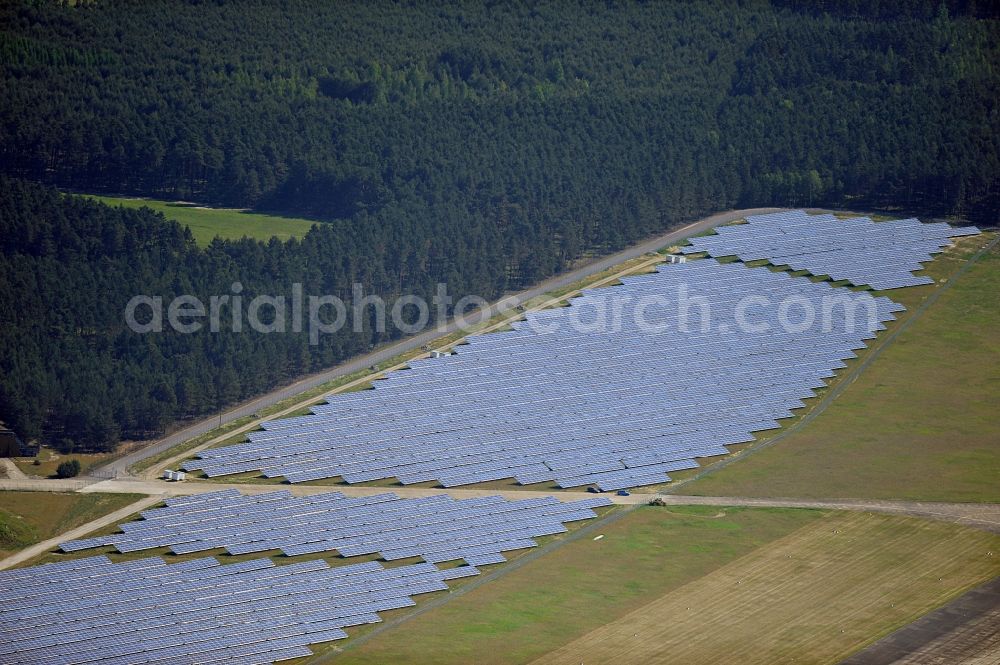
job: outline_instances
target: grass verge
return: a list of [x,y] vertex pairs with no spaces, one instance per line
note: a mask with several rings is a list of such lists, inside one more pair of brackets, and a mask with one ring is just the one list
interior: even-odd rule
[[24,548],[47,539],[138,501],[143,495],[127,494],[30,492],[4,491],[0,493],[0,559]]

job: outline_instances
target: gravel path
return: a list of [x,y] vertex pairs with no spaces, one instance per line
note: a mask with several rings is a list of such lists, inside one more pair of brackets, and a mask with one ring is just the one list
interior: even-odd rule
[[[861,511],[913,516],[951,522],[1000,533],[1000,503],[956,503],[853,499],[822,499],[722,497],[634,493],[628,496],[606,495],[613,503],[621,505],[641,505],[657,498],[666,505],[697,505],[796,508]],[[117,479],[87,484],[77,490],[84,492],[134,493],[163,496],[196,494],[234,488],[247,495],[286,490],[298,497],[336,491],[348,496],[367,496],[389,492],[408,498],[447,494],[459,499],[500,494],[509,499],[520,499],[553,496],[563,501],[571,501],[596,496],[591,493],[576,491],[420,488],[395,486],[383,487],[336,485],[324,486],[277,484],[222,483],[201,481],[170,482],[159,480]],[[51,490],[58,481],[47,480],[11,481],[0,480],[0,489]]]

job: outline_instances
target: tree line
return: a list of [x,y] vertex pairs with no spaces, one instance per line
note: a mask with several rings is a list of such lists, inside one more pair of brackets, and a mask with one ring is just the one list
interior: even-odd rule
[[[0,177],[0,350],[0,412],[8,426],[26,439],[40,437],[66,450],[108,450],[121,438],[144,438],[161,432],[174,419],[210,413],[306,373],[320,370],[402,334],[390,317],[381,331],[374,306],[348,310],[349,324],[311,340],[309,327],[278,333],[257,332],[245,323],[237,331],[231,321],[248,319],[247,306],[256,296],[288,296],[299,283],[304,294],[335,296],[350,304],[356,287],[389,301],[405,292],[431,301],[438,283],[446,283],[454,300],[468,294],[496,299],[507,286],[500,244],[495,236],[464,234],[460,240],[430,242],[416,234],[395,234],[388,226],[317,224],[303,239],[286,241],[218,240],[200,249],[187,229],[148,209],[115,208],[33,183]],[[218,332],[205,323],[200,331],[188,334],[165,324],[160,332],[135,331],[124,316],[129,302],[137,295],[158,297],[166,304],[179,296],[192,295],[207,303],[213,295],[230,295],[220,308]],[[445,252],[456,245],[479,258],[479,270],[467,266],[460,274]],[[276,314],[269,308],[252,319],[272,323]],[[148,306],[133,317],[144,325],[152,320]],[[323,309],[319,321],[332,324],[337,312]],[[416,313],[405,309],[402,324],[412,323]]]

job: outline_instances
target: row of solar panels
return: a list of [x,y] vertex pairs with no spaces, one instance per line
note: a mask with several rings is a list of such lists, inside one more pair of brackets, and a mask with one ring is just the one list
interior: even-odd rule
[[[435,373],[433,364],[437,362],[438,368],[467,367],[469,362],[446,362],[446,360],[437,360],[417,365],[421,371],[399,372],[388,381],[379,382],[379,390],[341,396],[326,410],[331,411],[344,409],[347,405],[359,402],[367,404],[391,401],[404,392],[426,392],[424,399],[434,400],[436,394],[440,394],[433,384]],[[472,351],[462,351],[461,356],[469,356],[474,354],[477,346],[486,343],[478,340],[490,340],[494,338],[499,341],[509,341],[519,349],[537,346],[540,342],[541,335],[534,335],[530,330],[526,335],[518,336],[516,332],[472,338],[473,342]],[[577,349],[586,338],[600,342],[606,339],[628,339],[628,332],[612,336],[590,335],[563,335],[563,341],[568,348]],[[647,353],[658,353],[665,343],[669,343],[672,333],[665,333],[658,337],[655,333],[642,335],[652,340],[643,348],[638,349]],[[297,428],[304,422],[316,419],[306,418],[275,422],[267,426],[274,431]],[[602,366],[605,360],[604,355],[590,355],[590,349],[583,349],[576,355],[582,360],[586,360],[596,366]],[[720,340],[713,329],[708,339],[701,342],[705,348],[724,347],[726,343],[725,335]],[[561,367],[546,367],[547,373],[539,381],[556,374]],[[772,343],[775,334],[757,337],[761,344]],[[223,456],[221,449],[207,453],[207,456]],[[529,372],[536,369],[519,362],[517,368],[526,368]],[[492,355],[498,355],[499,351],[490,345],[488,353]],[[490,372],[502,372],[504,367],[488,368]],[[633,358],[635,353],[634,341],[628,350]],[[813,340],[800,339],[811,336],[799,334],[800,343]],[[377,421],[369,418],[369,422],[375,425],[381,425],[381,419]],[[522,357],[517,360],[532,362],[531,358]],[[487,360],[484,358],[475,364],[481,366]],[[835,331],[825,331],[827,337],[833,335]],[[525,395],[525,400],[530,401],[531,395]],[[266,434],[258,434],[254,435],[267,438]],[[435,400],[442,403],[445,397]],[[687,344],[685,351],[693,345]],[[536,362],[546,360],[540,357]],[[634,371],[641,371],[641,365]],[[884,313],[880,313],[881,318],[885,318]],[[792,344],[797,340],[789,340]],[[623,354],[621,357],[630,357]],[[563,357],[568,358],[572,356],[568,355]],[[464,388],[470,387],[467,383]],[[587,371],[585,367],[580,369]]]
[[110,545],[122,553],[168,546],[176,555],[223,548],[233,555],[279,550],[288,555],[335,550],[345,557],[378,553],[388,560],[417,556],[438,562],[462,559],[471,551],[482,554],[535,546],[532,538],[566,531],[563,523],[596,517],[592,508],[611,504],[604,496],[564,503],[553,497],[508,500],[496,495],[459,500],[446,495],[404,499],[390,493],[364,497],[348,497],[336,492],[297,498],[284,491],[254,495],[213,494],[200,502],[172,505],[142,512],[143,520],[121,524],[122,533],[63,542],[60,549],[69,552]]
[[[429,364],[420,364],[419,371],[399,372],[399,377],[378,383],[379,388],[375,391],[367,391],[339,397],[330,406],[318,408],[323,417],[335,418],[338,412],[347,410],[357,402],[366,404],[391,402],[397,397],[403,394],[423,392],[426,399],[440,401],[441,393],[435,384],[436,374]],[[663,345],[669,345],[674,334],[668,334],[644,346],[632,345],[628,350],[653,355],[665,349]],[[304,423],[315,422],[321,418],[315,417],[304,418],[274,423],[268,425],[270,431],[281,431],[298,428]],[[697,347],[710,349],[714,346],[723,350],[727,349],[725,335],[718,341],[716,331],[712,330],[708,340],[697,340]],[[805,345],[808,342],[815,342],[815,334],[811,335],[799,333],[788,335],[787,343]],[[561,364],[548,371],[538,379],[540,385],[544,386],[546,378],[564,374]],[[580,357],[581,361],[586,360],[598,367],[603,367],[605,362],[603,356],[588,356],[584,352]],[[761,345],[774,343],[775,338],[783,336],[780,332],[756,336]],[[518,367],[526,367],[528,372],[537,370],[525,364],[533,361],[544,362],[545,358],[541,357],[536,360],[532,358],[518,358]],[[205,455],[212,457],[224,457],[227,452],[223,449],[218,449]],[[580,341],[567,335],[567,343],[575,348],[580,345]],[[370,426],[381,426],[382,420],[371,419],[371,414],[367,414]],[[457,360],[452,363],[436,361],[442,367],[461,366]],[[683,345],[685,351],[695,351],[696,345],[692,339],[692,343]],[[504,367],[488,368],[500,375],[504,373]],[[530,338],[517,340],[523,344],[535,344]],[[484,337],[506,337],[515,333],[507,333],[502,335],[493,335]],[[636,365],[635,372],[643,372],[644,365]],[[836,332],[826,332],[823,338],[831,338]],[[577,371],[585,374],[588,368],[576,367]],[[531,395],[524,395],[523,402],[530,402]],[[678,358],[678,363],[683,364],[684,359],[672,355],[670,358]],[[472,355],[463,351],[457,358]],[[467,383],[462,386],[467,389],[475,386]],[[254,436],[268,438],[266,434],[259,433]],[[887,318],[884,312],[880,312],[880,318]],[[621,334],[618,339],[626,339],[627,335]],[[483,379],[476,379],[476,385],[482,383]],[[748,344],[735,348],[750,348]],[[634,353],[630,355],[621,357],[636,357]],[[488,378],[487,383],[496,383]],[[663,362],[670,362],[667,357]],[[647,371],[655,371],[652,367]],[[618,359],[612,358],[611,363]],[[858,348],[864,345],[854,345]]]
[[[676,434],[717,429],[721,424],[693,421],[688,417],[696,413],[713,412],[718,408],[728,411],[752,406],[752,397],[742,388],[725,396],[696,390],[682,393],[662,392],[658,393],[650,392],[633,401],[622,403],[591,421],[577,420],[575,432],[563,432],[549,442],[564,438],[568,447],[575,441],[617,433],[656,431],[662,434]],[[823,377],[832,375],[833,369],[825,370],[817,380],[800,379],[802,386],[786,386],[779,389],[765,402],[758,402],[754,405],[768,410],[788,404],[790,397],[809,397],[811,388],[820,386]],[[506,438],[515,447],[541,437],[535,433],[526,434],[523,439],[502,434],[512,430],[503,426],[510,420],[515,420],[521,414],[511,413],[508,419],[494,421],[478,430],[480,435],[500,439]],[[428,422],[421,441],[429,446],[440,440],[446,445],[448,436],[456,436],[470,428]],[[288,453],[300,453],[329,450],[327,446],[317,445],[315,439],[330,436],[329,432],[317,431],[304,440],[290,444]],[[615,427],[614,416],[631,414],[638,416],[648,416],[650,420],[622,423],[620,428]],[[535,429],[548,429],[548,425],[557,425],[573,421],[572,417],[565,420],[551,419],[540,419]],[[672,397],[676,401],[666,410],[656,411],[657,400],[665,401]],[[770,388],[769,384],[763,383],[761,387]],[[769,366],[762,366],[761,371],[765,371]],[[696,401],[703,396],[705,401]],[[472,450],[479,449],[473,444]]]
[[704,252],[716,257],[736,256],[745,261],[765,259],[776,265],[786,265],[796,270],[806,270],[815,275],[828,276],[835,280],[847,280],[856,285],[867,285],[879,291],[931,283],[930,278],[913,276],[910,272],[922,269],[922,263],[932,260],[934,254],[951,243],[950,238],[979,234],[976,227],[953,227],[944,223],[923,224],[916,218],[877,223],[866,217],[839,219],[832,215],[808,215],[803,210],[747,217],[747,223],[719,228],[717,234],[692,238],[683,252],[689,254]]
[[800,404],[799,403],[799,405],[800,405]]
[[[882,253],[888,258],[898,254],[902,245],[914,246],[931,253],[939,252],[948,243],[952,230],[945,225],[946,232],[927,235],[918,231],[891,232],[887,234],[873,232],[882,229],[892,229],[900,223],[880,225],[874,228],[869,220],[864,221],[864,228],[847,228],[847,223],[816,216],[808,218],[811,222],[796,233],[767,233],[759,226],[745,225],[733,227],[738,232],[723,235],[705,236],[695,239],[699,245],[724,247],[725,243],[739,240],[743,251],[750,252],[773,251],[779,256],[820,253],[831,251],[848,250]],[[815,227],[817,223],[833,224],[837,234],[815,237]],[[953,235],[966,235],[961,231],[956,229]],[[756,254],[760,258],[766,258],[766,254]],[[758,219],[757,224],[768,223]]]
[[[863,339],[831,332],[818,340],[809,340],[808,336],[792,333],[786,334],[774,333],[770,341],[753,346],[724,340],[717,344],[692,343],[685,351],[690,355],[662,361],[661,366],[653,367],[637,366],[631,376],[617,375],[615,361],[626,363],[631,358],[594,359],[589,368],[582,368],[575,364],[569,368],[558,367],[547,375],[548,381],[531,373],[530,369],[499,369],[488,378],[476,371],[446,375],[427,374],[427,386],[403,385],[390,380],[378,382],[378,390],[365,392],[384,392],[388,394],[366,400],[363,405],[378,403],[390,408],[395,397],[424,395],[416,413],[442,419],[461,420],[460,414],[435,408],[440,401],[438,388],[446,389],[458,379],[477,393],[489,393],[496,390],[507,390],[505,406],[531,405],[537,402],[531,398],[537,395],[576,396],[578,392],[570,393],[561,386],[552,386],[552,380],[569,381],[575,378],[585,379],[595,371],[607,370],[607,390],[627,388],[631,377],[654,379],[663,368],[683,368],[685,360],[693,358],[708,371],[719,367],[749,368],[766,361],[787,345],[813,341],[814,345],[809,347],[810,357],[819,356],[818,360],[841,357],[846,352],[849,356],[855,348],[864,348]],[[332,426],[343,420],[354,420],[358,426],[370,428],[384,427],[385,423],[376,422],[364,417],[364,412],[353,408],[353,404],[340,405],[335,401],[329,405],[316,407],[316,414],[279,427],[269,425],[267,432],[254,432],[254,440],[265,440],[293,433],[304,433],[311,425]],[[530,394],[515,391],[506,383],[515,378],[523,382],[518,385],[538,388]],[[643,389],[670,388],[677,384],[657,382],[634,387]],[[686,373],[676,376],[676,382],[696,382],[696,377]],[[640,360],[653,353],[640,349],[634,358]],[[781,359],[787,366],[794,367],[793,359]],[[217,458],[226,457],[221,452],[211,454]],[[400,413],[400,408],[386,414]]]
[[[614,404],[607,399],[621,396],[629,399],[630,405],[642,406],[646,401],[655,402],[675,394],[683,394],[690,390],[712,390],[694,375],[683,374],[668,384],[652,383],[658,376],[656,371],[637,371],[635,376],[650,381],[627,392],[629,378],[610,377],[597,392],[570,395],[539,389],[535,400],[526,400],[515,394],[508,395],[511,401],[491,408],[485,405],[471,405],[462,414],[418,407],[409,414],[396,410],[386,410],[387,417],[383,423],[370,422],[362,411],[353,409],[339,414],[320,411],[318,417],[304,418],[298,427],[254,433],[253,443],[281,440],[293,445],[298,438],[307,446],[315,436],[340,432],[347,434],[372,431],[386,433],[401,429],[408,429],[415,423],[439,426],[441,432],[490,426],[493,422],[519,418],[523,413],[531,413],[539,403],[560,407],[559,411],[537,417],[554,421],[577,417],[588,419],[594,415],[593,403]],[[845,349],[848,343],[837,343],[838,348],[830,348],[820,341],[809,350],[809,355],[796,364],[792,359],[779,360],[776,364],[773,351],[756,357],[729,358],[703,362],[708,373],[724,369],[731,373],[731,392],[737,396],[755,387],[780,388],[784,383],[783,376],[799,369],[815,372],[832,371],[842,366],[842,357],[855,357],[853,349]],[[248,446],[209,457],[214,460],[239,459]],[[486,423],[480,423],[475,416],[485,412],[496,416]],[[781,369],[777,374],[761,373],[767,367]]]
[[[715,228],[716,234],[691,239],[710,244],[721,239],[738,238],[749,243],[764,244],[784,238],[787,242],[812,240],[814,248],[869,245],[879,247],[899,242],[928,241],[975,234],[979,231],[974,227],[953,227],[944,223],[923,223],[914,218],[875,223],[869,217],[857,217],[841,219],[829,214],[810,215],[801,210],[784,213],[751,216],[743,223]],[[823,233],[829,230],[836,231],[836,234]],[[824,226],[819,233],[820,224]]]
[[[296,423],[297,427],[259,433],[255,433],[254,440],[264,441],[297,433],[302,434],[318,425],[322,426],[329,423],[331,427],[344,426],[337,422],[350,418],[361,421],[356,424],[362,428],[383,428],[387,426],[371,420],[364,421],[363,411],[351,408],[339,413],[321,410],[318,416],[306,418]],[[704,361],[710,371],[715,365],[722,369],[722,364],[728,361],[733,364],[732,371],[737,372],[745,372],[766,361],[776,351],[780,351],[786,344],[777,344],[775,348],[761,349],[761,353],[750,356],[737,356]],[[849,357],[853,356],[852,348],[860,348],[865,345],[860,341],[855,342],[838,340],[832,344],[819,340],[811,349],[813,355],[824,356],[809,362],[821,362],[831,357],[845,356]],[[696,382],[696,375],[677,375],[673,382],[650,385],[641,384],[635,388],[650,391],[659,389],[672,390],[677,385]],[[628,377],[610,377],[602,386],[612,386],[603,392],[618,392],[624,388],[628,388]],[[416,405],[415,413],[441,418],[458,418],[451,412],[444,412],[429,410]],[[520,400],[509,406],[520,406],[529,407],[537,402],[509,391],[504,397]],[[237,454],[240,449],[221,449],[205,456],[217,459],[222,459]],[[781,359],[782,366],[792,370],[798,366],[793,359]],[[550,394],[554,397],[560,396],[559,386],[554,386],[542,394]],[[655,371],[648,372],[637,370],[636,377],[656,377]],[[478,410],[488,409],[485,405],[469,406]],[[775,377],[763,376],[762,380],[770,380]],[[569,394],[575,397],[579,394],[574,391]],[[543,391],[545,386],[540,386],[538,390]],[[794,342],[789,338],[788,343]],[[669,363],[673,366],[678,363]]]
[[[626,280],[623,286],[589,291],[569,307],[532,314],[512,332],[475,337],[455,355],[417,363],[370,390],[337,397],[310,416],[269,423],[245,443],[205,451],[182,467],[215,476],[252,471],[297,482],[339,477],[350,483],[395,478],[406,484],[434,480],[448,487],[513,477],[522,483],[551,481],[566,487],[593,483],[605,491],[667,481],[669,470],[695,467],[697,457],[722,454],[726,445],[752,440],[753,433],[774,427],[817,389],[902,308],[890,301],[771,271],[709,261],[694,261]],[[707,326],[640,327],[631,317],[644,299],[680,294],[706,302]],[[622,311],[622,325],[616,330],[568,325],[572,311],[590,307]],[[824,314],[807,326],[789,327],[780,310],[788,298]],[[648,307],[644,313],[656,324],[679,321],[679,309],[668,304]],[[758,298],[746,310],[742,328],[736,309],[750,298]],[[851,322],[853,308],[872,315]],[[843,300],[840,306],[829,306],[831,297]],[[551,333],[552,322],[567,324]],[[543,318],[545,329],[532,325]],[[752,326],[767,322],[769,330]]]
[[[301,428],[278,432],[267,431],[268,436],[253,437],[254,449],[266,452],[263,442],[278,440],[291,447],[301,444],[300,451],[316,445],[316,438],[342,432],[349,436],[376,430],[384,439],[401,430],[405,431],[417,424],[428,433],[443,433],[476,428],[485,433],[508,431],[507,422],[516,422],[526,414],[536,414],[539,403],[558,409],[558,413],[537,413],[538,425],[576,420],[584,426],[595,415],[594,406],[614,404],[616,399],[629,400],[618,404],[617,410],[625,410],[634,407],[636,413],[655,410],[656,403],[663,404],[664,400],[707,392],[719,395],[690,375],[685,375],[668,385],[648,385],[629,391],[627,382],[617,379],[608,381],[598,392],[570,396],[540,392],[535,402],[520,402],[498,405],[493,408],[472,405],[462,414],[434,410],[413,412],[407,420],[404,413],[389,411],[383,426],[362,419],[354,428],[350,419],[310,419],[303,422]],[[747,398],[750,391],[762,388],[773,388],[806,396],[798,386],[787,385],[780,377],[801,370],[808,370],[820,379],[830,376],[833,371],[843,366],[842,360],[817,345],[811,356],[823,354],[827,357],[805,359],[796,365],[790,359],[779,365],[768,355],[752,360],[732,359],[728,368],[723,360],[706,364],[708,373],[726,368],[732,374],[728,392],[737,401]],[[213,461],[241,460],[249,450],[245,448],[224,456],[212,456]],[[854,357],[854,352],[849,349],[835,352],[840,356]],[[598,419],[606,419],[615,409],[599,412]],[[637,371],[637,376],[655,380],[655,375]],[[490,420],[481,423],[476,416],[491,413]],[[805,382],[805,387],[816,387],[823,384]],[[776,374],[762,374],[769,368],[776,370]],[[808,376],[793,377],[807,382]]]
[[0,573],[0,661],[10,665],[47,663],[120,665],[139,663],[265,663],[312,655],[308,645],[345,638],[344,627],[379,621],[378,612],[413,605],[413,595],[448,589],[444,581],[478,573],[471,565],[443,571],[428,563],[385,569],[376,562],[330,568],[323,560],[277,566],[267,558],[224,566],[210,558],[170,565],[157,558],[114,564],[102,556]]
[[[767,223],[766,227],[760,227],[753,233],[746,224],[739,224],[723,226],[716,229],[718,235],[751,235],[758,238],[778,234],[793,235],[805,232],[810,233],[818,221],[837,224],[845,232],[861,230],[870,232],[880,238],[890,237],[898,235],[917,235],[923,238],[931,238],[950,237],[958,235],[974,235],[977,230],[973,226],[954,227],[942,222],[924,223],[915,218],[900,219],[874,229],[870,226],[873,222],[868,216],[840,218],[828,213],[811,215],[802,210],[784,211],[746,217],[746,223]],[[817,242],[821,242],[823,238],[817,238]]]
[[[588,445],[592,455],[605,455],[610,450],[617,455],[608,458],[608,464],[616,464],[632,449],[663,451],[680,450],[721,443],[737,443],[747,440],[746,435],[711,424],[688,425],[692,429],[698,427],[703,428],[692,432],[666,433],[658,430],[656,421],[652,421],[642,432],[615,432],[602,436],[596,432],[590,437],[567,441],[565,445],[550,441],[543,447],[525,441],[520,445],[513,443],[503,448],[490,448],[495,457],[487,459],[483,446],[470,448],[460,456],[455,448],[450,449],[452,456],[443,460],[434,459],[429,462],[413,462],[406,465],[405,472],[401,467],[397,475],[406,482],[417,482],[433,479],[436,470],[443,468],[457,468],[469,463],[510,460],[512,454],[519,460],[533,463],[525,466],[537,469],[544,474],[544,467],[551,470],[554,465],[546,460],[556,455],[571,451],[574,443]],[[755,429],[760,430],[778,426],[771,420],[759,420],[752,423]],[[356,468],[376,468],[370,460],[358,459],[355,464]],[[360,471],[348,474],[352,480],[360,481],[365,478]],[[778,414],[771,413],[771,417],[787,417],[791,411],[784,410]],[[305,461],[298,468],[305,471],[313,462]],[[401,464],[405,461],[396,456],[389,462]],[[321,459],[314,459],[319,469],[326,463]],[[613,423],[608,423],[608,429],[613,428]],[[740,423],[746,422],[741,414]],[[724,410],[716,413],[725,415]],[[425,455],[432,451],[424,450]]]
[[[548,456],[563,451],[583,450],[574,447],[595,444],[595,452],[610,446],[621,446],[641,440],[658,440],[668,447],[674,443],[689,443],[691,437],[716,434],[721,438],[738,435],[740,430],[733,424],[764,423],[779,417],[787,417],[790,409],[802,406],[801,398],[811,395],[811,385],[798,390],[781,392],[782,402],[754,403],[749,395],[712,400],[707,398],[700,404],[683,402],[684,409],[658,413],[638,403],[632,412],[627,407],[615,412],[625,417],[648,417],[642,421],[619,429],[615,427],[614,416],[580,424],[575,432],[556,421],[541,422],[521,439],[516,436],[516,430],[507,435],[500,426],[478,433],[493,438],[492,451],[501,457],[515,452],[519,459],[547,464]],[[399,453],[388,461],[398,460],[400,466],[408,466],[408,474],[421,473],[437,467],[438,462],[449,462],[435,454],[429,461],[420,462],[434,451],[453,452],[455,458],[483,454],[484,446],[473,441],[465,445],[449,445],[448,436],[461,436],[466,431],[458,430],[437,431],[422,437],[419,443],[427,444],[408,458]],[[318,447],[315,442],[303,444],[289,454],[298,454],[301,464],[307,465],[313,461],[321,461],[336,446]],[[348,474],[381,468],[373,460],[349,455],[350,451],[346,451],[340,463]],[[730,417],[730,423],[711,423],[699,418],[713,414]],[[286,466],[276,470],[286,472],[298,470],[286,462]]]
[[[651,429],[643,423],[628,422],[619,430],[612,429],[614,416],[621,413],[659,417],[656,429],[670,424],[674,413],[690,414],[697,405],[691,402],[697,397],[719,396],[693,389],[689,392],[647,392],[604,413],[598,418],[588,421],[584,411],[578,422],[578,428],[572,440],[588,438],[590,431],[603,433],[637,431]],[[783,386],[772,399],[776,405],[787,404],[788,396],[810,397],[809,388],[820,387],[822,378],[830,376],[836,367],[822,372],[816,381],[808,382],[803,379],[803,386]],[[303,436],[296,436],[288,440],[289,452],[302,452],[328,449],[316,445],[315,438],[332,436],[332,432],[319,427]],[[423,423],[427,428],[427,443],[455,432],[470,429],[465,423],[428,420]],[[496,436],[511,429],[504,424],[522,417],[525,411],[509,410],[501,414],[480,430],[482,435]],[[728,404],[737,409],[741,403],[751,399],[750,387],[741,387],[727,395],[730,399],[708,401],[719,402],[724,407]],[[579,405],[566,405],[568,417],[539,420],[538,427],[570,421],[574,418],[575,411],[569,411]],[[677,399],[670,412],[657,411],[654,406],[670,398]],[[712,423],[690,423],[689,427],[670,431],[679,432],[712,427]],[[759,369],[753,368],[747,373],[766,371],[774,365],[761,364]],[[771,388],[771,384],[764,382],[758,388]],[[680,425],[689,422],[683,419],[672,424]],[[629,399],[630,395],[622,395],[622,400]],[[539,438],[533,434],[524,439]],[[684,400],[685,394],[691,398]]]

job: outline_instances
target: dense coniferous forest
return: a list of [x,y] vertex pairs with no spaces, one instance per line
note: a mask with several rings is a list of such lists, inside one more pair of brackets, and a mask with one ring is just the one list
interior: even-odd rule
[[[450,294],[498,296],[500,286],[492,266],[504,264],[495,237],[469,238],[455,244],[477,260],[459,272],[454,263],[426,253],[426,241],[416,231],[403,233],[387,226],[322,225],[300,241],[216,241],[206,249],[198,248],[188,230],[152,211],[110,207],[35,184],[0,178],[0,315],[5,323],[0,330],[0,410],[8,426],[28,438],[40,436],[64,448],[105,449],[122,437],[154,436],[176,417],[206,413],[256,394],[296,376],[326,367],[399,335],[387,313],[388,330],[378,333],[375,307],[366,307],[357,326],[349,309],[347,326],[309,339],[308,313],[304,311],[302,333],[292,330],[293,284],[300,283],[307,310],[309,295],[332,295],[350,303],[355,283],[367,294],[381,294],[388,300],[405,291],[431,301],[437,283],[447,283]],[[237,294],[243,299],[238,310],[232,300],[220,307],[218,332],[212,332],[206,316],[198,333],[178,333],[168,324],[169,303],[178,296],[192,294],[208,306],[211,297]],[[285,332],[255,333],[249,324],[249,305],[257,295],[285,297]],[[137,333],[127,326],[124,310],[135,295],[162,297],[162,332]],[[274,309],[264,305],[255,317],[266,324],[274,322]],[[152,321],[150,309],[143,305],[133,316],[139,324]],[[333,324],[337,312],[328,306],[319,310],[320,321]],[[415,310],[403,309],[404,323],[413,322]],[[234,308],[243,328],[233,331]]]
[[[844,205],[950,215],[993,224],[1000,205],[999,17],[988,2],[836,2],[832,1],[440,3],[337,2],[42,2],[0,4],[0,311],[0,417],[23,436],[81,448],[108,448],[120,437],[153,436],[175,419],[207,413],[311,370],[327,367],[397,333],[328,335],[313,347],[303,334],[217,333],[138,335],[123,325],[124,304],[134,295],[219,294],[239,279],[248,295],[286,293],[294,281],[310,292],[349,296],[353,282],[388,297],[404,293],[428,294],[437,281],[446,281],[454,295],[492,296],[533,283],[589,252],[606,252],[709,211],[749,205]],[[220,241],[200,250],[185,230],[150,212],[118,210],[59,194],[53,189],[142,195],[295,214],[321,221],[302,242]]]

